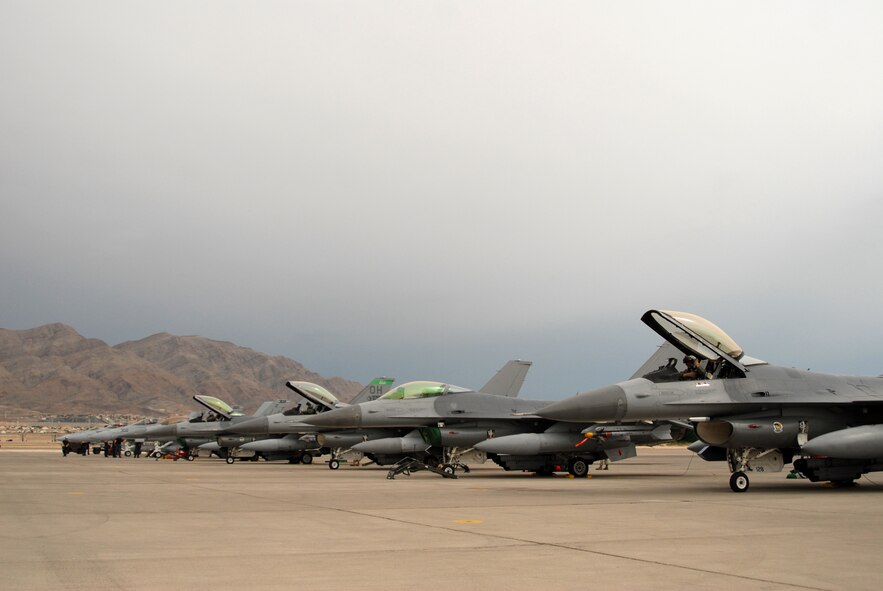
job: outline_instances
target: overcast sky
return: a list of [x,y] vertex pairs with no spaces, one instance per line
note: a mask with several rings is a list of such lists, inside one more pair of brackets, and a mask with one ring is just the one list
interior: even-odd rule
[[883,3],[871,2],[232,2],[6,2],[0,11],[0,327],[20,329],[58,321],[113,344],[163,331],[209,337],[296,359],[315,371],[365,382],[375,375],[442,380],[478,388],[509,358],[534,360],[523,394],[551,400],[627,378],[661,340],[638,320],[649,307],[693,311],[721,325],[750,355],[781,364],[838,373],[883,374]]

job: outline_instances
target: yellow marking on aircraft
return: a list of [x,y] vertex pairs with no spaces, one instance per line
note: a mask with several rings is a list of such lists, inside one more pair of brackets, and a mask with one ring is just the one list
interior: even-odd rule
[[478,520],[466,519],[464,520],[456,520],[452,521],[455,523],[468,524],[478,523],[482,523],[482,520]]

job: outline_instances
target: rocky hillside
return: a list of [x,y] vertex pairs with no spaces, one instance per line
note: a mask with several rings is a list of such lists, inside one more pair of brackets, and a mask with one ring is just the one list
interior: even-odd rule
[[361,384],[340,378],[324,378],[289,358],[264,354],[230,343],[193,336],[182,337],[163,333],[113,346],[96,339],[85,338],[67,325],[57,323],[20,331],[0,329],[0,413],[14,415],[32,412],[43,414],[79,413],[122,413],[161,415],[194,410],[193,394],[211,394],[251,412],[263,401],[294,396],[283,384],[289,380],[305,380],[321,384],[345,400],[352,398],[361,388]]

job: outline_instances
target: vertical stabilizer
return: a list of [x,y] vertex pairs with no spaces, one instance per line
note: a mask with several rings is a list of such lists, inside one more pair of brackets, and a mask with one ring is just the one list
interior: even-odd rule
[[350,401],[350,404],[357,404],[378,399],[384,394],[390,390],[391,386],[394,382],[394,378],[382,377],[378,377],[373,380]]
[[679,349],[667,342],[663,342],[645,363],[632,375],[630,379],[638,378],[643,376],[666,365],[669,359],[673,358],[679,360],[683,355]]
[[520,360],[511,360],[502,367],[491,380],[480,389],[481,392],[502,396],[516,398],[519,394],[524,381],[532,362]]
[[281,413],[292,405],[288,399],[277,399],[279,400],[267,401],[261,404],[255,412],[253,416],[258,417],[269,416],[275,414]]

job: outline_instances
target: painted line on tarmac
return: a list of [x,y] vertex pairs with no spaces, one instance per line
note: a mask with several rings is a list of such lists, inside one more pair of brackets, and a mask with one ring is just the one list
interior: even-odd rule
[[587,549],[560,543],[547,542],[484,532],[478,532],[447,526],[435,525],[411,521],[393,517],[376,515],[342,508],[314,505],[312,507],[367,517],[372,517],[397,523],[441,530],[521,543],[527,545],[543,546],[568,550],[609,558],[616,558],[648,565],[659,566],[685,570],[704,574],[728,577],[747,581],[778,585],[798,589],[805,589],[813,591],[831,591],[823,587],[816,587],[713,570],[648,559],[638,558],[626,555]]

